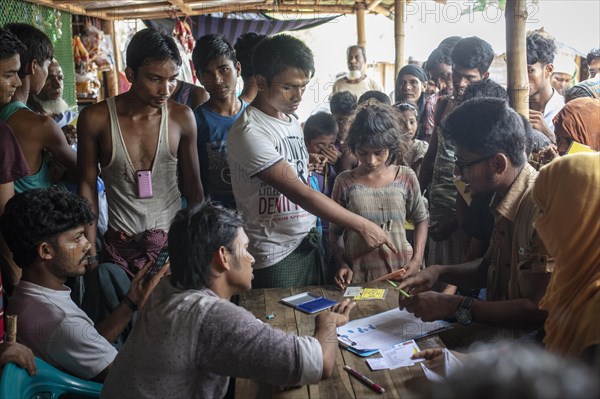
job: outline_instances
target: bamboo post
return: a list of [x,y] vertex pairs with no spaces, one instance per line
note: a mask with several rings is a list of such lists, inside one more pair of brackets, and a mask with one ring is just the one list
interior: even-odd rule
[[366,49],[365,19],[366,11],[365,4],[356,2],[356,11],[357,33],[357,44]]
[[395,12],[394,16],[395,38],[395,71],[394,78],[395,80],[400,69],[404,66],[405,38],[404,24],[405,12],[405,0],[395,0],[395,6],[394,8]]
[[7,336],[7,342],[16,342],[17,326],[17,315],[8,315],[7,314],[6,319],[7,327],[6,325]]
[[507,0],[505,21],[506,25],[506,48],[507,70],[507,90],[509,95],[511,107],[515,109],[518,113],[528,118],[529,116],[529,93],[527,69],[526,42],[526,23],[528,15],[526,4],[526,0]]
[[[117,65],[114,65],[113,69],[105,73],[107,92],[105,94],[105,98],[113,97],[117,95],[119,86],[117,69]],[[104,32],[110,36],[114,47],[115,40],[115,36],[114,21],[104,20],[102,26]],[[114,48],[114,53],[119,52],[118,48]]]

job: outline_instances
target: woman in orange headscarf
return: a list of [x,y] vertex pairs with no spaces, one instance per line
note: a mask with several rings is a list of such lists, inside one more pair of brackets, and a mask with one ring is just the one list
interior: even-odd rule
[[553,119],[558,151],[559,155],[563,155],[567,152],[572,140],[590,147],[596,151],[600,151],[600,99],[588,98],[578,98],[567,103]]
[[534,200],[542,210],[542,215],[535,221],[535,227],[550,253],[556,258],[556,265],[545,295],[540,304],[540,308],[549,312],[545,325],[546,334],[544,342],[548,350],[564,356],[580,357],[597,365],[600,346],[600,217],[600,153],[581,153],[560,158],[541,169],[533,190]]

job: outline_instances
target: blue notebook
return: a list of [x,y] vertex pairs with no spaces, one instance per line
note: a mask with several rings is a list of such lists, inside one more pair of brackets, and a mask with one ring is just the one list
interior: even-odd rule
[[337,303],[337,302],[326,298],[321,296],[317,296],[307,292],[303,293],[284,298],[281,301],[286,304],[295,308],[296,309],[305,313],[311,314],[319,312],[328,309]]

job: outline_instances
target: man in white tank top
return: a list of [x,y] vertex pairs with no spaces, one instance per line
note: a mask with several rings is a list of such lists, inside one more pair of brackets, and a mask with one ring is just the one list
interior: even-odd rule
[[[173,38],[151,29],[145,29],[134,35],[127,49],[125,74],[132,85],[130,91],[84,109],[80,114],[77,128],[79,137],[78,152],[79,191],[92,205],[93,211],[97,214],[96,178],[99,164],[105,181],[109,212],[108,229],[103,241],[103,262],[99,275],[109,270],[120,277],[108,279],[113,284],[118,279],[123,285],[114,298],[123,299],[119,293],[129,284],[128,280],[149,262],[154,261],[167,242],[167,233],[172,219],[181,206],[181,196],[177,184],[177,160],[181,158],[184,183],[183,193],[189,205],[202,201],[203,193],[200,181],[196,139],[196,124],[192,111],[187,107],[168,100],[175,87],[182,61]],[[95,288],[104,291],[89,293],[101,301],[114,293],[104,283]],[[85,230],[89,242],[95,242],[96,227],[94,222]],[[87,309],[101,317],[106,312],[89,303]],[[119,303],[107,303],[108,310]],[[96,248],[91,249],[92,254],[96,255]]]

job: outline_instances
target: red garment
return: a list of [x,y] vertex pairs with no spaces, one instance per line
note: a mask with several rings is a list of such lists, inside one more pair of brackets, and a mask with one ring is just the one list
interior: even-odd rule
[[103,239],[104,261],[116,264],[123,268],[128,275],[132,277],[150,261],[155,261],[163,248],[167,246],[168,238],[167,232],[155,229],[142,232],[133,237],[121,232],[117,232],[109,227]]
[[11,128],[7,124],[0,120],[0,184],[5,184],[29,175],[29,168],[20,146]]

